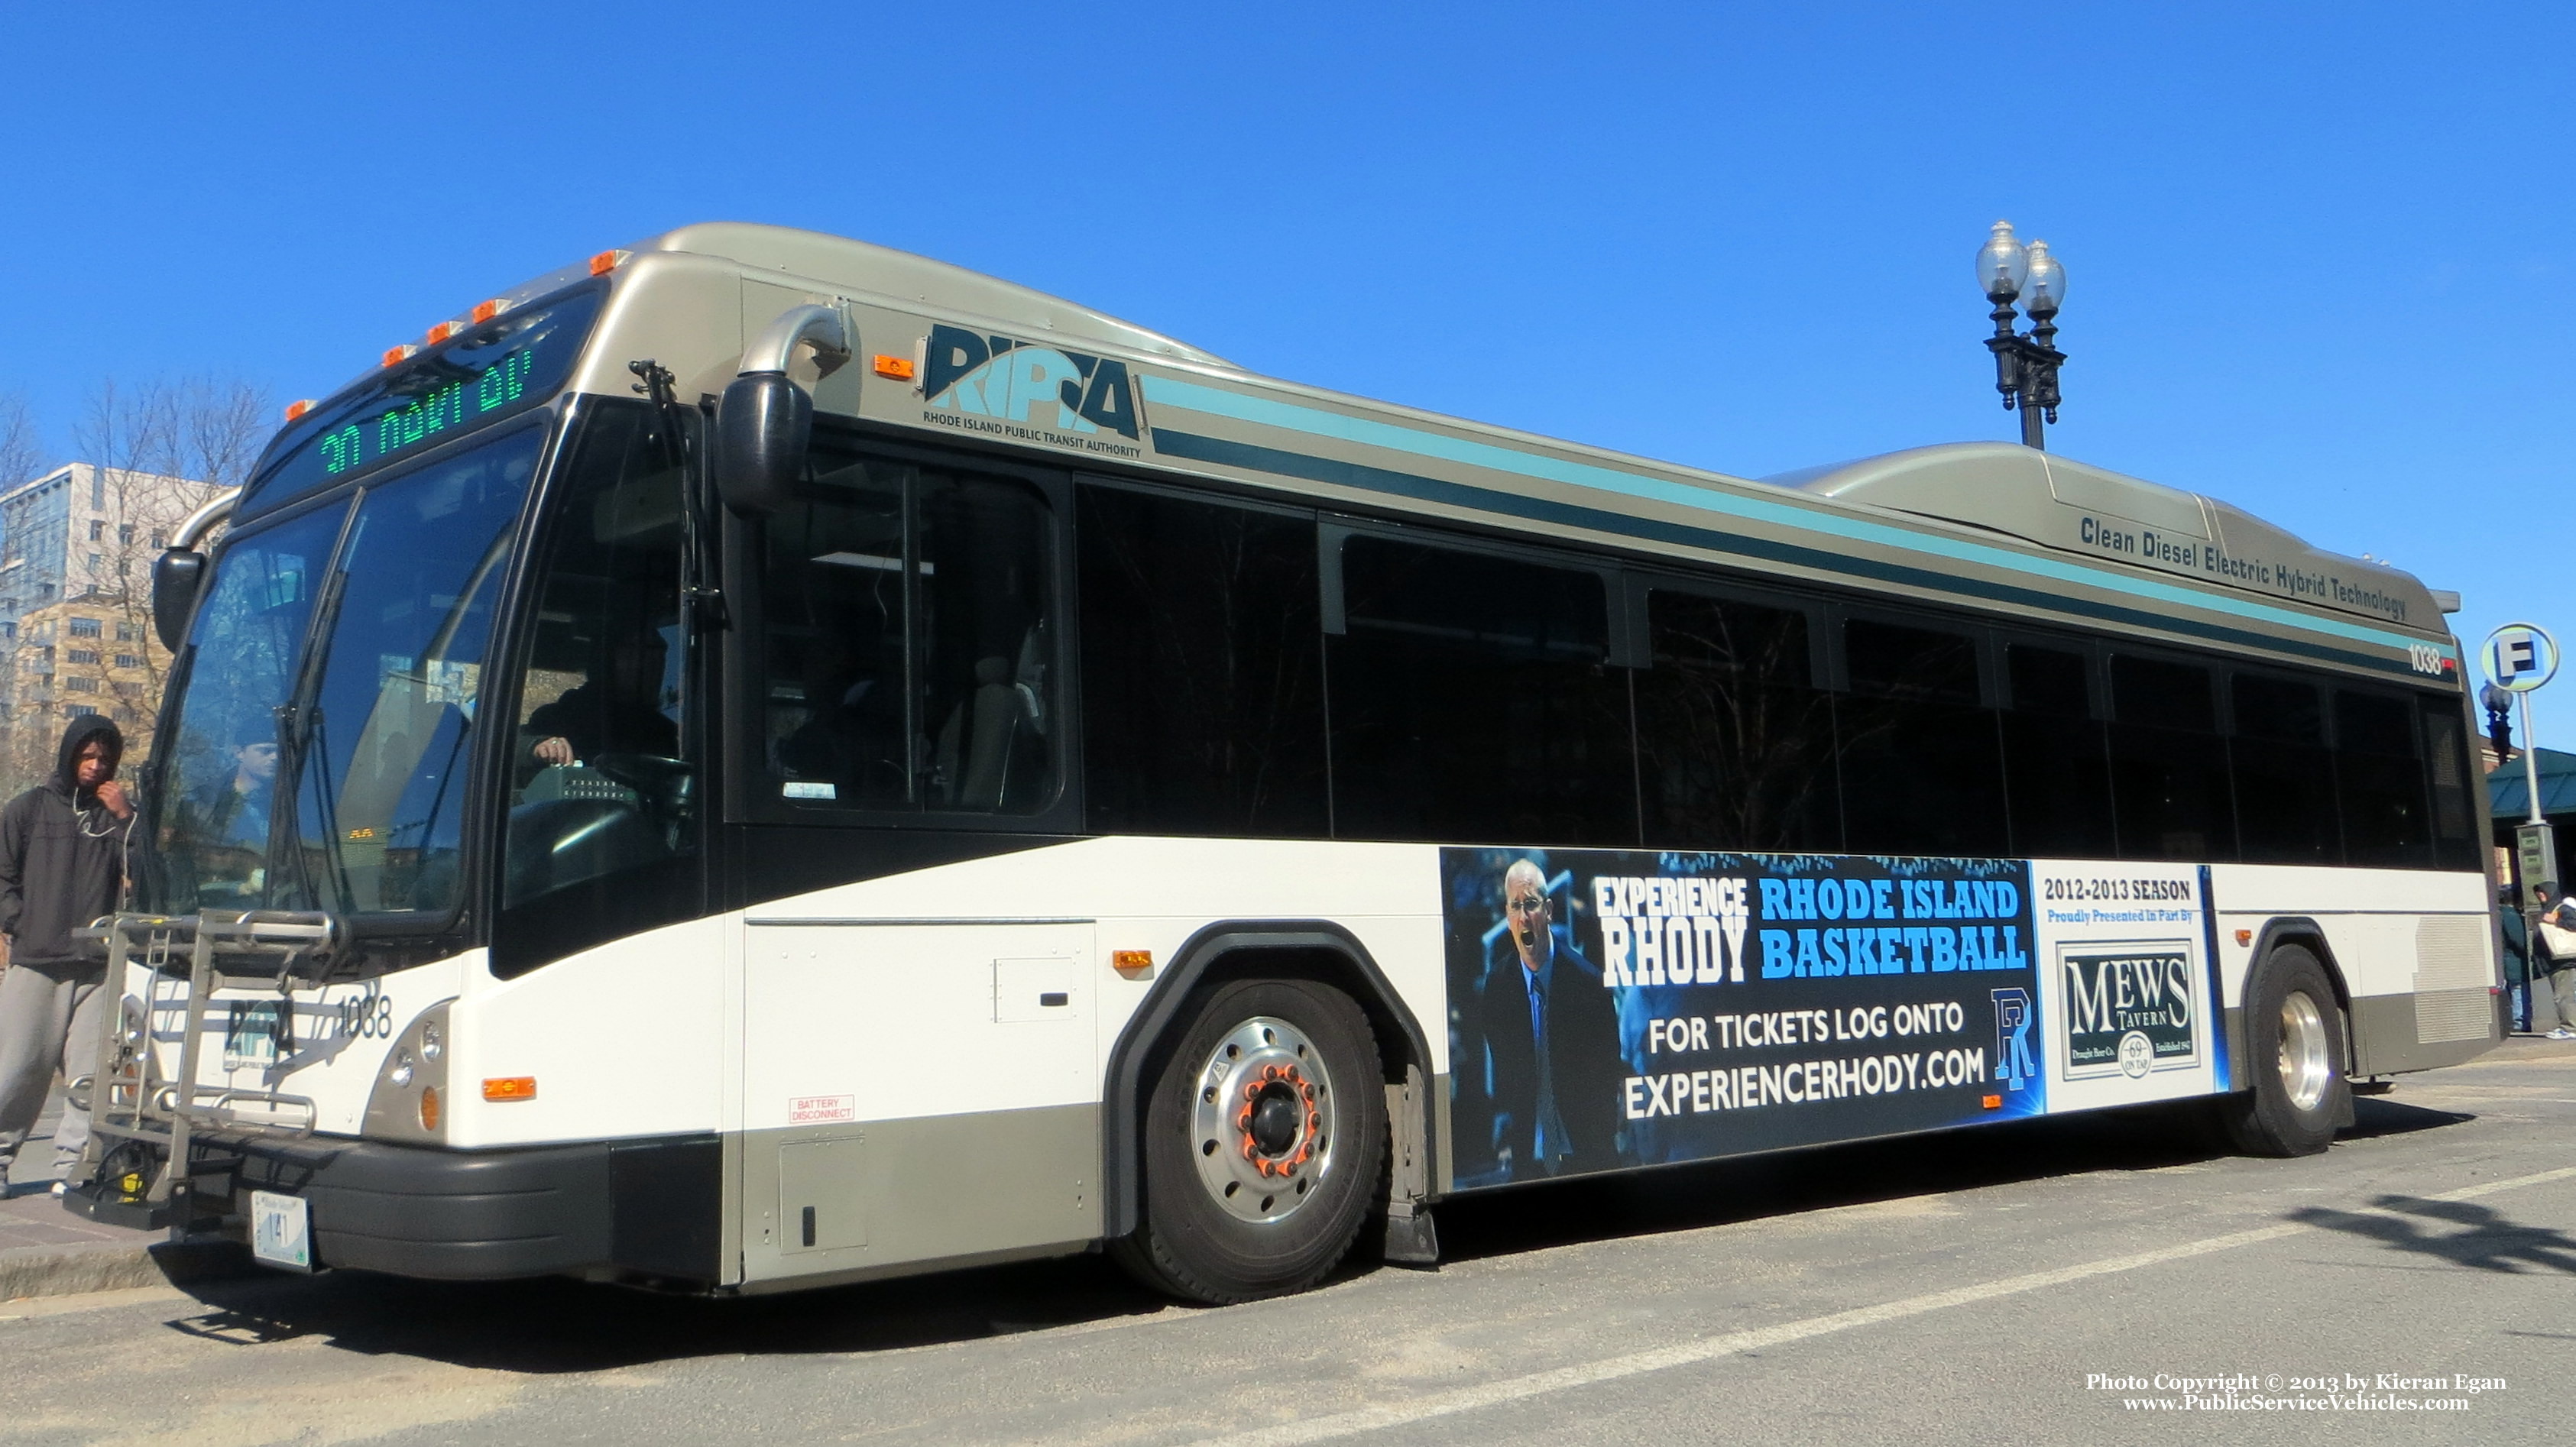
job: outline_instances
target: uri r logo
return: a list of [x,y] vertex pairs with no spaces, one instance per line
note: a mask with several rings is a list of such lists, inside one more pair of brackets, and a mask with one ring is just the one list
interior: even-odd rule
[[2026,1089],[2037,1074],[2037,1065],[2031,1054],[2028,1038],[2033,1021],[2030,998],[2025,988],[1994,988],[1991,993],[1995,1009],[1998,1075],[2004,1080],[2008,1091],[2017,1092]]
[[948,325],[935,325],[928,336],[922,392],[928,409],[1086,434],[1108,430],[1135,441],[1140,434],[1130,378],[1124,363],[997,335],[985,335]]

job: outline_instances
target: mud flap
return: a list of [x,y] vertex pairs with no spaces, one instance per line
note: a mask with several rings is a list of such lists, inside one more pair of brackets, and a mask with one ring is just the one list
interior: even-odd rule
[[1426,1115],[1428,1102],[1420,1067],[1407,1066],[1405,1082],[1386,1086],[1391,1143],[1390,1184],[1383,1260],[1391,1264],[1437,1268],[1439,1249],[1430,1207],[1426,1204],[1428,1173]]

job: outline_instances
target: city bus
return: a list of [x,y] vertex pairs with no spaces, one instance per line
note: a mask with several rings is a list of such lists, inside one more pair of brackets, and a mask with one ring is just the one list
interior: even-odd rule
[[2403,571],[2321,550],[2219,501],[2015,445],[1938,445],[1753,481],[1281,382],[1114,317],[937,261],[794,229],[718,223],[680,229],[481,301],[287,421],[244,487],[189,522],[156,567],[156,618],[178,653],[144,787],[132,909],[96,926],[111,1002],[75,1091],[97,1124],[68,1203],[82,1213],[243,1243],[267,1265],[469,1280],[558,1275],[692,1293],[756,1293],[1099,1250],[1178,1297],[1228,1303],[1310,1287],[1355,1251],[1434,1262],[1441,1200],[1577,1176],[2123,1106],[2204,1112],[2249,1153],[2314,1153],[2392,1076],[2470,1059],[2500,1039],[2499,976],[2452,606]]

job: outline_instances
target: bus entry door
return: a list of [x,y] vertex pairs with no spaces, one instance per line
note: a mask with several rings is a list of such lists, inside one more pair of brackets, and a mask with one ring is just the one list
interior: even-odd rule
[[1087,923],[969,924],[749,919],[744,1084],[744,1263],[751,1282],[1084,1242],[1099,1232],[1097,1051],[1093,983],[1093,927]]

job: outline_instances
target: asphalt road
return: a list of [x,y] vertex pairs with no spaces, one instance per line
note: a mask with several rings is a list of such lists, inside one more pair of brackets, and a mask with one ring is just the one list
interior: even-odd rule
[[[2222,1156],[2168,1118],[2047,1121],[1451,1203],[1438,1219],[1448,1261],[1435,1273],[1361,1266],[1305,1297],[1219,1311],[1164,1305],[1094,1258],[745,1302],[680,1301],[559,1282],[452,1288],[344,1275],[22,1302],[0,1307],[0,1439],[47,1444],[868,1442],[1363,1443],[2321,1442],[2566,1443],[2576,1425],[2576,1047],[2520,1040],[2477,1064],[2405,1080],[2325,1156],[2283,1163]],[[2210,1379],[2191,1413],[2131,1404],[2185,1398],[2156,1377]]]

